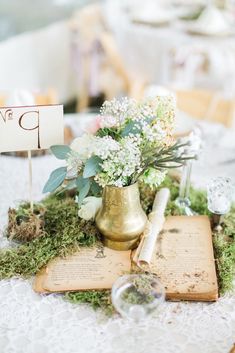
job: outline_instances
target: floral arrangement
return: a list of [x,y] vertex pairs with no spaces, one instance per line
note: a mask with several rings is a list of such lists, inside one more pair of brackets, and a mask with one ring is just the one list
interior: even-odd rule
[[[96,196],[102,188],[108,185],[119,187],[124,187],[140,181],[153,187],[161,184],[165,177],[167,169],[181,166],[185,159],[191,158],[183,155],[182,144],[175,143],[172,136],[174,123],[175,109],[175,104],[172,96],[165,96],[140,102],[126,98],[119,100],[106,101],[101,108],[101,113],[92,124],[84,135],[75,139],[70,146],[52,146],[51,150],[57,158],[66,160],[66,166],[59,168],[52,172],[44,188],[44,192],[52,192],[62,186],[68,189],[76,187],[78,191],[78,203],[81,204],[83,200],[89,193]],[[65,187],[64,183],[66,178],[68,182]]]

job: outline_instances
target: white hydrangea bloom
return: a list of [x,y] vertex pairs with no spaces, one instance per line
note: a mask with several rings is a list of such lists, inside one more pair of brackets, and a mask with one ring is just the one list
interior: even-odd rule
[[146,184],[147,184],[151,187],[158,186],[162,183],[165,178],[167,171],[160,171],[153,168],[148,168],[141,177],[140,179]]
[[70,146],[70,147],[73,151],[77,152],[81,159],[83,161],[87,160],[92,154],[91,146],[92,146],[96,138],[96,137],[90,134],[83,134],[82,136],[75,139]]
[[102,167],[102,173],[98,174],[95,179],[101,186],[110,185],[118,186],[119,187],[127,185],[129,178],[133,176],[135,173],[140,171],[141,157],[141,152],[139,146],[139,139],[135,136],[129,136],[122,139],[119,143],[119,149],[112,152],[106,160],[105,159],[101,165]]
[[101,116],[100,119],[100,127],[102,128],[106,128],[117,127],[117,122],[118,124],[117,118],[111,115],[104,115],[106,116]]
[[119,100],[115,99],[114,99],[110,101],[105,101],[101,109],[101,115],[106,116],[112,116],[115,121],[114,125],[112,126],[120,126],[125,122],[127,118],[132,118],[136,113],[136,102],[133,100],[126,97],[123,98]]
[[111,138],[113,137],[110,136],[107,136],[103,137],[95,137],[91,146],[90,145],[90,150],[91,154],[95,155],[99,157],[104,160],[108,158],[112,152],[116,151],[120,149],[120,146],[118,142]]
[[160,142],[164,142],[164,140],[163,140],[166,136],[166,131],[161,127],[161,123],[158,121],[153,123],[155,124],[153,125],[152,126],[146,123],[142,124],[142,129],[144,136],[144,138],[148,139],[150,142],[154,142],[158,141]]

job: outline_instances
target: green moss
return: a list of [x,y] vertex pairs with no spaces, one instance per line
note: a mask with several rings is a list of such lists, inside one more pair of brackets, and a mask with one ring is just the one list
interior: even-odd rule
[[82,303],[91,305],[94,310],[101,309],[108,315],[110,315],[114,313],[114,308],[112,305],[111,301],[110,290],[89,290],[91,291],[86,291],[70,292],[66,293],[65,297],[71,302],[75,304],[80,304]]
[[217,268],[220,293],[222,294],[233,289],[233,282],[235,274],[235,208],[233,208],[229,214],[225,217],[223,225],[223,231],[220,233],[215,233],[213,238],[214,248],[215,255]]
[[44,234],[41,236],[16,248],[9,248],[0,252],[0,279],[13,277],[14,276],[20,276],[27,277],[35,274],[52,259],[58,256],[64,256],[75,251],[81,246],[91,246],[96,242],[98,234],[96,228],[92,222],[87,222],[78,219],[77,212],[77,206],[72,198],[58,199],[53,196],[45,200],[43,203],[46,208],[46,212],[44,218]]
[[[171,177],[167,176],[162,184],[161,184],[160,188],[165,187],[169,188],[171,193],[170,194],[170,199],[167,206],[166,215],[180,215],[180,210],[175,203],[175,199],[179,196],[179,185],[177,181],[172,179]],[[209,212],[207,208],[207,203],[206,192],[202,191],[191,188],[190,190],[190,194],[191,206],[194,211],[199,214],[204,214],[209,215]],[[151,210],[156,192],[159,188],[153,190],[148,186],[141,184],[140,187],[140,192],[141,202],[142,206],[146,213],[152,212]]]
[[132,304],[142,305],[152,303],[155,299],[153,281],[153,276],[146,274],[142,274],[142,275],[137,277],[133,280],[132,284],[122,295],[122,299],[126,302]]

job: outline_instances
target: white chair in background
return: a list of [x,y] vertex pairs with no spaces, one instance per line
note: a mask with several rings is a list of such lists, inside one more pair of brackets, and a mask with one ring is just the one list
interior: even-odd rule
[[78,101],[77,110],[81,111],[87,108],[89,104],[89,98],[103,93],[106,99],[110,99],[114,97],[126,94],[132,97],[139,98],[143,93],[144,87],[144,83],[137,79],[131,80],[123,62],[122,58],[119,52],[112,34],[108,29],[102,13],[102,9],[100,5],[89,5],[76,13],[70,21],[70,26],[72,34],[72,53],[73,65],[77,76],[78,92]]

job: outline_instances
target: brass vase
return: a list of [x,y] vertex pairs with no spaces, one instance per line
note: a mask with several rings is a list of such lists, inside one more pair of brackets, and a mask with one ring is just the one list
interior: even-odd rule
[[103,236],[103,242],[105,246],[117,250],[125,250],[134,249],[138,244],[139,238],[145,227],[147,219],[147,217],[142,208],[140,202],[138,184],[136,183],[132,185],[124,187],[120,187],[106,186],[103,191],[102,206],[96,217],[96,223],[97,227]]

